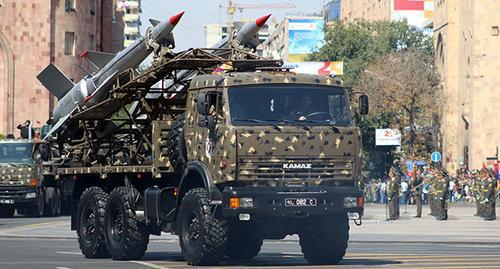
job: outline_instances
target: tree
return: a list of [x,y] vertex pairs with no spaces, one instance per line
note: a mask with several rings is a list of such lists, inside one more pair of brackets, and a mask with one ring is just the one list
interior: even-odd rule
[[[439,77],[434,64],[434,58],[427,53],[413,49],[390,53],[378,58],[368,65],[360,75],[354,86],[354,90],[363,92],[369,96],[371,103],[371,113],[375,115],[384,114],[389,114],[397,119],[390,126],[402,130],[403,138],[403,149],[411,155],[415,157],[416,149],[420,149],[419,152],[426,151],[428,141],[425,137],[427,133],[425,127],[431,127],[433,114],[441,103],[439,97]],[[420,127],[421,132],[417,132],[417,127]]]
[[375,59],[387,53],[410,49],[415,49],[433,55],[433,49],[432,37],[426,35],[422,30],[410,25],[405,21],[378,21],[374,22],[360,21],[349,23],[339,21],[335,22],[325,30],[325,44],[316,52],[311,55],[310,60],[317,61],[344,61],[345,69],[343,79],[346,86],[353,86],[360,72],[371,62]]
[[[432,37],[425,34],[422,30],[410,25],[405,21],[379,21],[375,22],[359,21],[352,23],[337,21],[325,29],[325,44],[316,52],[312,54],[309,60],[316,61],[344,61],[344,74],[342,78],[346,86],[351,87],[357,84],[360,75],[366,67],[376,59],[389,53],[414,50],[433,57],[433,42]],[[357,123],[361,130],[364,155],[363,171],[366,176],[377,177],[383,176],[393,160],[393,154],[391,149],[386,147],[375,147],[375,128],[387,128],[393,125],[398,117],[395,111],[382,112],[378,109],[377,112],[366,116],[356,115]]]

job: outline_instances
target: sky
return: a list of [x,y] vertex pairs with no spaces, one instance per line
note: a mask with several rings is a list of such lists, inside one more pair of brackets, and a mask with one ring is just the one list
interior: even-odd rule
[[[186,12],[174,31],[176,43],[176,51],[182,50],[194,47],[205,47],[205,40],[204,25],[212,23],[224,23],[227,21],[226,8],[228,0],[145,0],[141,0],[142,10],[141,18],[142,24],[140,33],[144,33],[147,27],[150,26],[149,19],[154,18],[160,20],[165,20],[181,11]],[[234,20],[249,18],[258,18],[269,13],[273,14],[272,19],[279,21],[283,19],[285,15],[308,14],[321,11],[325,0],[256,0],[252,1],[248,0],[234,0],[233,2],[239,4],[280,3],[289,3],[294,4],[297,8],[287,9],[247,9],[242,12],[238,11],[234,14]]]

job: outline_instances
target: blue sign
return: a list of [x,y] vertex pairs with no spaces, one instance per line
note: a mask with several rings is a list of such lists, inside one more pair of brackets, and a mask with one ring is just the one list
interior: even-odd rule
[[289,19],[288,32],[289,36],[288,41],[288,62],[304,62],[309,54],[322,47],[324,43],[324,18],[317,18]]
[[437,162],[441,161],[441,153],[439,152],[434,152],[431,154],[431,158],[432,162]]
[[408,159],[405,163],[407,167],[408,172],[409,171],[412,171],[413,169],[413,161],[409,160]]

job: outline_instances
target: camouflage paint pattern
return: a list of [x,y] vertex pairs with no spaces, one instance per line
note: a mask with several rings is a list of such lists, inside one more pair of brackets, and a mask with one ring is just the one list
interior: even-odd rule
[[[359,128],[352,126],[348,127],[334,126],[276,126],[237,126],[231,125],[227,95],[228,87],[239,85],[278,84],[300,84],[304,85],[341,86],[341,81],[333,78],[284,72],[250,72],[248,73],[228,73],[220,75],[207,75],[197,76],[192,80],[186,110],[186,129],[185,136],[187,147],[188,159],[203,162],[208,168],[213,176],[216,183],[223,183],[238,180],[247,180],[258,184],[262,183],[275,185],[281,182],[295,181],[306,179],[313,184],[322,185],[325,180],[330,182],[351,181],[361,181],[361,138]],[[198,93],[206,91],[222,93],[222,110],[214,130],[198,127],[198,116],[195,99]],[[297,164],[311,164],[311,168],[297,169],[285,173],[283,165],[292,163]]]

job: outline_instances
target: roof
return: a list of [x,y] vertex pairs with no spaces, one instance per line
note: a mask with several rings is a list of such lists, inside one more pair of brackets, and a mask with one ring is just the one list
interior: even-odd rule
[[323,76],[306,74],[298,74],[291,72],[262,71],[260,72],[240,72],[205,75],[200,75],[192,79],[190,90],[205,88],[210,88],[219,86],[222,87],[228,87],[236,85],[274,84],[312,84],[321,85],[342,86],[342,82],[340,79],[327,76]]

